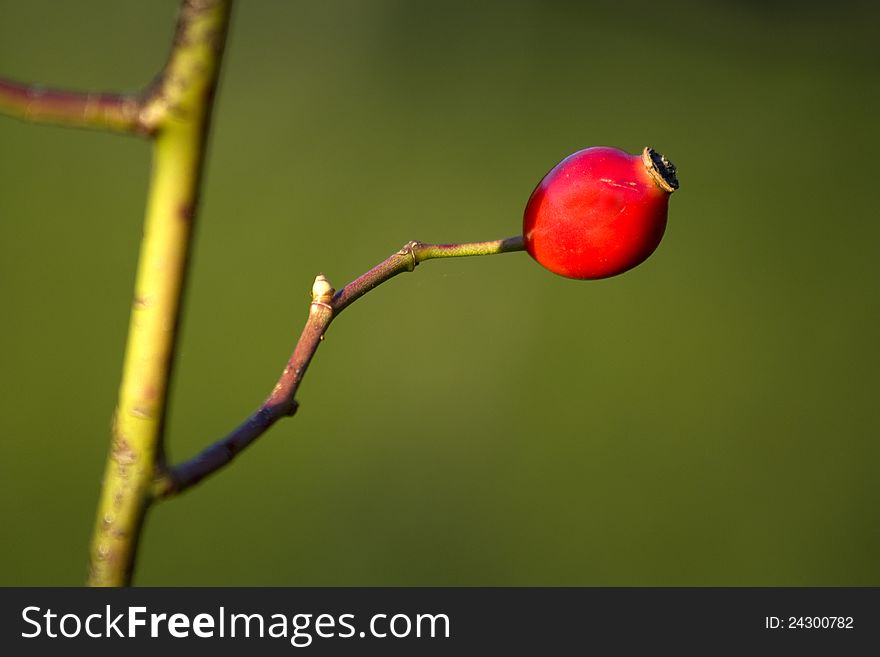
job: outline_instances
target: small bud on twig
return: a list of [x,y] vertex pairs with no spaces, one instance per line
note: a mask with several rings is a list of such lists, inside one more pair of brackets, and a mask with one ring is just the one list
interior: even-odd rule
[[319,274],[314,281],[311,293],[313,304],[318,304],[328,306],[335,293],[335,289],[331,286],[326,278],[323,274]]

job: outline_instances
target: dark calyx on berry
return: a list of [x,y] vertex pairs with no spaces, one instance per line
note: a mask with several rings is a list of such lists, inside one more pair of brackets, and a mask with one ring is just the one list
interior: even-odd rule
[[678,189],[679,185],[676,173],[676,167],[662,155],[650,147],[646,147],[642,154],[642,159],[645,166],[658,186],[670,193]]

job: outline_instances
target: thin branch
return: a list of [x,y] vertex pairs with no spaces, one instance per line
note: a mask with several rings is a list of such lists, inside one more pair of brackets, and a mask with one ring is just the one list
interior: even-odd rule
[[213,87],[208,89],[208,95],[202,98],[197,95],[205,90],[192,82],[202,77],[202,70],[210,70],[217,54],[222,51],[226,31],[224,23],[200,21],[201,17],[219,9],[228,18],[229,0],[183,0],[170,56],[159,76],[140,93],[132,94],[97,93],[47,88],[41,86],[0,79],[0,112],[29,122],[109,130],[115,132],[152,136],[172,122],[187,123],[194,108],[212,105]]
[[149,134],[151,128],[142,121],[143,96],[136,94],[119,94],[91,93],[47,88],[0,79],[0,112],[30,122],[106,129],[116,132]]
[[271,394],[257,410],[228,435],[209,446],[193,458],[158,473],[153,490],[155,497],[166,498],[181,493],[228,464],[280,419],[294,414],[298,407],[295,396],[309,364],[332,320],[348,306],[374,288],[401,273],[414,270],[421,261],[437,258],[489,255],[524,250],[523,237],[518,236],[507,239],[463,244],[429,244],[413,241],[338,291],[333,290],[321,274],[316,279],[312,291],[312,300],[308,319],[292,355]]
[[356,300],[378,285],[404,271],[413,271],[416,265],[425,260],[446,257],[459,257],[495,254],[523,250],[523,237],[518,236],[500,240],[459,244],[427,244],[416,241],[409,242],[398,252],[347,285],[337,293],[333,300],[334,313],[338,314]]

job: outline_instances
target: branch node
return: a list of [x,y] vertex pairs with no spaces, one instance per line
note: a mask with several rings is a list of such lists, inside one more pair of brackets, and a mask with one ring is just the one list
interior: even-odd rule
[[422,242],[415,240],[411,240],[398,252],[402,255],[407,255],[410,257],[410,261],[407,265],[407,271],[412,272],[419,263],[416,253],[417,248],[424,246]]

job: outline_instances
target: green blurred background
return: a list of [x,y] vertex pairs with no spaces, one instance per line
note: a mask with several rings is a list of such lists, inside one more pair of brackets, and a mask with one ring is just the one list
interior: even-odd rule
[[[650,261],[617,279],[583,283],[552,276],[523,254],[431,262],[371,293],[333,325],[301,389],[299,415],[278,425],[229,469],[149,514],[135,583],[156,585],[880,585],[877,253],[880,56],[876,47],[877,12],[868,3],[730,2],[709,3],[336,1],[240,2],[235,9],[213,132],[167,438],[172,458],[185,458],[235,425],[269,393],[305,320],[310,282],[321,271],[338,287],[412,239],[467,242],[517,234],[524,203],[539,178],[564,155],[589,145],[654,146],[678,165],[682,187],[673,197],[666,239]],[[81,583],[122,358],[149,167],[149,146],[139,139],[27,124],[0,116],[0,393],[0,501],[2,585],[75,585]],[[133,91],[148,82],[164,60],[174,26],[175,1],[25,2],[0,0],[0,75],[65,87]]]

